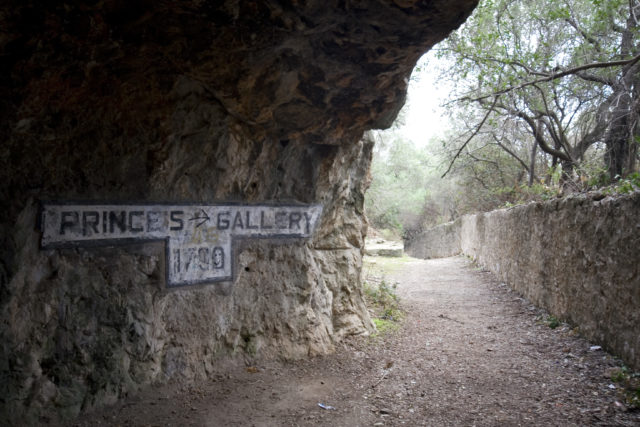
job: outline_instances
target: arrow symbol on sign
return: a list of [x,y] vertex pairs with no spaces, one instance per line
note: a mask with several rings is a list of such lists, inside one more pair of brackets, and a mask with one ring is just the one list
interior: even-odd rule
[[194,215],[193,217],[188,220],[190,221],[200,221],[197,225],[196,223],[196,228],[202,225],[210,220],[210,218],[202,208],[200,210],[204,216],[199,216],[199,214]]

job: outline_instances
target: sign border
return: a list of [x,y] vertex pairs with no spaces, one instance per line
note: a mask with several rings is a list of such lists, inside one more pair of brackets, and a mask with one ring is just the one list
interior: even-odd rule
[[188,286],[235,281],[236,269],[235,263],[231,260],[231,275],[199,280],[192,280],[170,283],[170,256],[169,237],[163,238],[146,238],[142,236],[135,238],[110,238],[91,240],[80,240],[43,244],[45,205],[69,206],[78,205],[87,207],[109,205],[140,206],[181,206],[216,207],[222,206],[253,207],[263,206],[267,207],[296,208],[320,208],[318,219],[307,235],[291,234],[267,234],[243,235],[235,236],[230,232],[230,258],[235,260],[235,242],[238,238],[242,240],[259,239],[263,240],[278,239],[311,239],[322,216],[323,208],[322,204],[286,203],[270,202],[244,203],[236,201],[230,202],[201,203],[195,202],[152,202],[148,201],[142,202],[85,201],[69,200],[60,201],[47,199],[39,201],[36,227],[41,233],[39,249],[46,250],[107,247],[113,247],[158,242],[164,242],[165,280],[165,288],[173,289]]

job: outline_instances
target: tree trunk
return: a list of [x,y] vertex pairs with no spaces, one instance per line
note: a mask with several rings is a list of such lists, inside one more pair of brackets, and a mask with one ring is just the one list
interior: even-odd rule
[[564,189],[568,188],[572,184],[574,183],[572,176],[574,163],[570,161],[562,160],[561,163],[561,167],[562,171],[560,179],[560,186]]
[[[628,68],[623,68],[623,75],[618,85],[614,86],[614,92],[620,92],[612,104],[614,108],[611,115],[611,123],[604,141],[607,148],[605,155],[605,165],[608,169],[611,180],[625,176],[633,171],[635,163],[636,142],[634,138],[637,128],[640,92],[638,88],[640,81],[640,64],[636,63]],[[640,4],[636,1],[629,1],[630,11],[625,30],[622,34],[620,48],[621,56],[626,57],[638,51],[635,45],[637,22],[637,18],[634,11]]]
[[607,148],[604,157],[605,163],[609,176],[612,181],[624,176],[629,172],[625,167],[628,166],[630,153],[631,127],[632,122],[630,104],[630,96],[626,93],[621,93],[617,101],[618,101],[612,113],[611,123],[608,132],[606,133],[604,142]]
[[537,150],[538,144],[533,144],[532,152],[531,153],[529,169],[529,174],[528,187],[532,186],[535,179],[535,165]]

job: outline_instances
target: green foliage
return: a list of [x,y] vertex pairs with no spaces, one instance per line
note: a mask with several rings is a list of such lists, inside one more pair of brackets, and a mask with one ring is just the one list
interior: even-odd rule
[[557,188],[553,188],[541,183],[536,183],[529,187],[524,188],[529,196],[527,200],[535,200],[539,199],[544,201],[549,200],[559,195]]
[[[467,149],[456,162],[448,178],[456,183],[458,189],[456,193],[457,211],[459,215],[481,211],[486,211],[502,207],[508,207],[534,199],[541,199],[535,194],[537,190],[542,194],[541,183],[535,181],[530,189],[524,181],[527,176],[523,171],[520,162],[496,144],[489,135],[480,135],[467,145]],[[519,152],[522,157],[527,156],[526,151],[530,148],[510,144],[509,150],[514,153]],[[502,144],[509,144],[506,140]]]
[[562,175],[562,168],[560,164],[559,164],[555,166],[556,167],[550,169],[550,173],[551,179],[552,184],[557,187],[560,183]]
[[365,275],[363,289],[366,303],[373,315],[372,317],[377,329],[377,335],[385,334],[398,328],[404,316],[404,314],[397,291],[397,284],[390,284],[385,278],[386,275],[396,271],[404,265],[410,258],[406,257],[401,258],[389,257],[365,257],[363,270]]
[[604,187],[610,185],[611,181],[608,173],[604,169],[600,169],[588,179],[587,183],[588,187],[593,188],[597,188]]
[[[560,79],[553,75],[590,64],[627,59],[639,53],[639,27],[630,17],[630,8],[640,9],[640,0],[535,0],[529,1],[490,0],[482,2],[463,26],[435,49],[437,56],[444,65],[439,79],[452,88],[448,111],[453,130],[440,141],[430,141],[426,147],[418,149],[405,140],[396,129],[378,142],[374,154],[371,186],[366,196],[366,213],[374,227],[394,229],[400,235],[455,219],[461,215],[529,202],[548,200],[571,191],[581,191],[605,186],[608,193],[627,193],[638,189],[634,162],[640,149],[640,126],[625,133],[629,149],[617,151],[632,153],[631,158],[620,172],[609,171],[611,147],[621,142],[608,140],[616,109],[628,111],[621,100],[629,99],[630,105],[638,102],[638,90],[632,93],[619,88],[640,86],[639,77],[624,76],[626,66],[602,66],[564,73]],[[416,70],[412,79],[418,79],[425,68]],[[625,177],[614,179],[615,172]],[[447,170],[446,179],[439,178]]]
[[409,141],[402,137],[399,133],[389,132],[383,134],[378,134],[374,154],[371,171],[372,179],[370,187],[366,194],[365,203],[367,216],[374,227],[380,229],[391,229],[400,235],[405,230],[414,228],[421,222],[426,202],[432,194],[433,181],[437,175],[431,166],[434,162],[434,156],[425,149],[417,148]]
[[404,313],[401,308],[398,296],[396,292],[396,284],[389,286],[383,279],[378,285],[367,282],[364,283],[365,298],[370,309],[373,309],[374,313],[373,321],[376,326],[377,331],[377,335],[383,335],[397,329]]
[[371,306],[375,307],[377,318],[390,321],[400,320],[402,313],[399,304],[399,299],[397,293],[397,285],[395,284],[390,286],[384,279],[378,285],[366,283],[365,281],[364,288],[365,294],[368,298]]
[[397,330],[399,326],[395,321],[379,318],[374,318],[373,321],[376,327],[377,333],[379,335],[384,335],[390,332]]
[[615,187],[617,192],[620,193],[625,194],[640,190],[640,173],[636,172],[629,175],[625,179],[620,178]]
[[562,324],[561,322],[556,316],[552,315],[547,315],[545,316],[538,316],[536,320],[539,324],[543,324],[547,326],[552,329],[556,329],[558,327]]
[[[456,102],[449,102],[450,113],[461,131],[446,143],[455,147],[450,154],[456,153],[456,162],[477,163],[489,160],[498,163],[494,169],[507,170],[510,165],[489,150],[497,144],[514,159],[518,157],[517,167],[529,174],[550,177],[552,186],[564,185],[574,177],[576,172],[583,174],[582,163],[595,161],[586,152],[594,146],[599,166],[609,167],[614,163],[602,161],[605,150],[623,142],[609,130],[617,111],[621,117],[628,113],[628,108],[619,100],[628,98],[637,103],[638,93],[625,88],[622,79],[640,84],[640,78],[625,74],[629,68],[612,65],[572,71],[587,64],[609,62],[633,57],[639,53],[640,45],[629,40],[638,40],[639,31],[633,10],[640,8],[639,1],[549,0],[515,1],[509,0],[493,0],[480,3],[469,20],[438,49],[439,58],[450,61],[451,66],[440,78],[451,80]],[[496,187],[480,173],[476,174],[489,192]],[[628,129],[634,134],[628,143],[638,140],[638,127]],[[622,154],[627,160],[633,169],[633,156]],[[529,170],[532,151],[535,156],[533,170]],[[573,185],[583,185],[582,174]],[[468,135],[473,135],[473,141],[468,145]],[[566,71],[560,79],[553,76]],[[623,154],[634,150],[617,150]],[[537,144],[540,149],[536,152],[532,150]],[[594,176],[587,173],[587,180]]]
[[624,366],[617,370],[613,373],[611,377],[612,381],[620,383],[622,383],[628,380],[629,380],[629,372],[628,367]]
[[611,375],[611,379],[618,384],[619,393],[621,394],[624,401],[629,409],[640,409],[640,373],[630,371],[625,365],[620,368],[615,370]]
[[561,323],[555,316],[551,315],[547,316],[546,322],[550,329],[555,329],[562,324]]
[[640,387],[639,387],[634,390],[636,391],[631,391],[631,393],[627,394],[627,404],[633,409],[640,409]]
[[637,172],[630,174],[625,178],[618,176],[615,177],[616,179],[615,183],[608,186],[603,189],[604,193],[613,195],[618,194],[628,194],[636,191],[640,191],[640,173]]
[[561,194],[559,186],[552,187],[541,183],[535,183],[531,186],[527,186],[521,187],[517,186],[503,190],[506,192],[509,191],[510,201],[505,202],[504,207],[511,207],[528,203],[534,201],[546,201],[561,196]]

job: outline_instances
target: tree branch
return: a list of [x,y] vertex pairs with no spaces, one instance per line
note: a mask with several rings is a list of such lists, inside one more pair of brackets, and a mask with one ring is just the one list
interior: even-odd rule
[[573,162],[573,161],[567,154],[562,151],[556,150],[550,147],[544,139],[539,128],[531,117],[527,116],[524,112],[516,111],[514,114],[524,120],[529,126],[536,141],[543,151],[564,161]]
[[613,86],[615,83],[613,80],[598,76],[594,74],[579,72],[575,73],[575,75],[576,75],[583,80],[593,82],[604,84],[609,86]]
[[497,162],[490,160],[477,157],[472,154],[468,154],[470,158],[476,161],[477,162],[484,162],[490,164],[494,166],[498,172],[500,176],[500,179],[503,185],[505,184],[504,174],[500,166]]
[[522,160],[512,151],[502,144],[495,134],[491,134],[497,145],[514,158],[518,161],[527,172],[529,172],[529,168],[527,164],[525,164],[523,160]]
[[[571,156],[571,148],[566,136],[566,134],[561,121],[555,112],[550,109],[544,91],[537,85],[533,86],[540,92],[545,108],[545,112],[539,112],[543,115],[541,120],[545,125],[554,139],[564,150],[567,155]],[[550,117],[551,121],[549,123],[543,116]]]
[[588,42],[592,45],[597,52],[601,52],[602,50],[599,42],[595,39],[589,35],[583,30],[580,28],[574,18],[565,18],[565,21],[570,25]]
[[612,93],[605,101],[601,103],[595,113],[594,122],[594,126],[592,130],[581,138],[574,148],[574,153],[578,158],[582,158],[587,149],[596,142],[602,138],[607,128],[609,120],[608,115],[609,106],[610,106],[616,94],[617,93]]
[[512,91],[517,90],[540,83],[555,80],[570,75],[576,75],[580,77],[579,72],[590,69],[604,68],[608,68],[616,66],[630,66],[640,61],[640,53],[631,59],[615,61],[591,63],[572,68],[537,79],[523,83],[519,85],[506,88],[502,90],[490,94],[475,98],[464,97],[455,101],[461,101],[466,100],[474,102],[501,95]]
[[488,118],[492,112],[500,96],[495,96],[492,106],[489,109],[482,120],[479,124],[476,129],[463,144],[457,152],[454,157],[450,163],[448,168],[445,172],[440,178],[444,178],[450,171],[454,163],[468,143],[477,135]]

